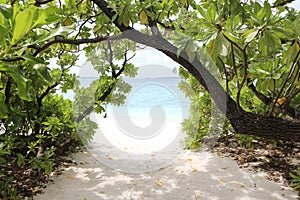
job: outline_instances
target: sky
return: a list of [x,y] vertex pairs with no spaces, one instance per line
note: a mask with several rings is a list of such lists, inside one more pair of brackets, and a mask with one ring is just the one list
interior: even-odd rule
[[290,7],[294,7],[295,8],[298,10],[300,10],[300,0],[297,0],[293,1],[290,5]]
[[[136,51],[136,55],[129,62],[129,63],[133,63],[136,67],[141,67],[141,71],[140,69],[139,71],[140,74],[136,77],[138,78],[153,77],[170,77],[175,75],[171,72],[174,67],[178,68],[180,66],[170,58],[162,53],[152,48],[148,47],[144,49],[140,49]],[[94,71],[92,66],[90,63],[86,62],[84,56],[82,55],[80,60],[82,61],[78,63],[78,66],[81,66],[79,70],[79,67],[75,68],[75,73],[82,77],[92,77],[97,76],[96,72]],[[156,68],[154,71],[154,69],[148,66],[152,66]],[[122,63],[117,63],[120,64]]]

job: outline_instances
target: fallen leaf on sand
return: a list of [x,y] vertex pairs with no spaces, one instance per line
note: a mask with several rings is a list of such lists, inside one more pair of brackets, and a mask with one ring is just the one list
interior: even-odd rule
[[186,162],[191,162],[192,160],[192,158],[188,158],[187,160],[186,158]]
[[54,171],[54,175],[60,175],[64,173],[60,171],[59,171],[55,172]]
[[112,157],[108,157],[109,160],[113,160],[113,158]]
[[227,182],[223,179],[219,179],[218,182]]
[[34,193],[42,190],[41,189],[41,188],[36,186],[36,187],[30,189],[34,192]]
[[235,185],[239,187],[246,187],[241,183],[236,182]]
[[72,166],[72,163],[68,163],[66,162],[62,164],[66,167],[68,167]]
[[160,180],[158,179],[156,182],[157,185],[161,187],[165,184]]
[[192,172],[197,172],[198,171],[195,167],[194,169],[193,167]]
[[195,195],[195,199],[199,199],[200,198],[200,194],[195,194],[194,197]]
[[70,175],[67,177],[72,180],[75,178],[74,176]]
[[162,167],[158,169],[161,171],[166,169],[164,168],[166,167]]

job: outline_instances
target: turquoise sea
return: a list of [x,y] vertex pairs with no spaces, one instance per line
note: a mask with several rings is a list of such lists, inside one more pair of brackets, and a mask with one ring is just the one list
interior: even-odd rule
[[[125,78],[124,80],[132,86],[132,89],[130,93],[126,95],[126,100],[124,105],[118,106],[108,105],[106,106],[107,112],[107,117],[111,117],[113,115],[119,118],[125,118],[129,117],[133,119],[149,120],[151,116],[156,118],[164,118],[165,120],[180,121],[184,118],[188,117],[189,104],[189,100],[185,96],[183,92],[179,90],[178,85],[180,81],[180,77],[161,77],[157,78]],[[81,85],[86,87],[96,78],[90,77],[80,78]]]

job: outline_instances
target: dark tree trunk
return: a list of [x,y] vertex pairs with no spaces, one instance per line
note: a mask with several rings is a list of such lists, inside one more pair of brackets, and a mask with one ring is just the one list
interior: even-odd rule
[[[245,112],[242,108],[238,108],[237,104],[225,91],[221,85],[217,80],[203,65],[197,58],[191,63],[188,60],[188,56],[183,50],[178,58],[177,53],[177,48],[169,42],[158,35],[156,36],[151,36],[138,32],[130,27],[126,27],[122,24],[119,24],[117,19],[115,19],[114,23],[121,31],[124,37],[136,42],[142,44],[152,47],[162,52],[173,60],[181,65],[191,73],[208,92],[217,106],[226,116],[237,133],[248,134],[258,136],[300,141],[300,121],[279,118],[265,117],[258,114]],[[105,0],[91,0],[111,19],[115,14]]]

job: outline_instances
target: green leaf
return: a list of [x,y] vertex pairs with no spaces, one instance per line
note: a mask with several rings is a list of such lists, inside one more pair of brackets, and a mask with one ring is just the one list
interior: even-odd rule
[[286,65],[286,66],[290,67],[293,63],[296,57],[296,56],[300,49],[298,43],[296,42],[288,49],[283,57],[284,61]]
[[58,7],[52,6],[45,8],[39,8],[37,11],[37,18],[34,23],[33,27],[40,27],[42,25],[50,24],[57,21],[60,17],[59,14],[61,11]]
[[179,58],[180,55],[182,51],[182,50],[186,47],[182,45],[177,49],[176,56],[177,54],[177,58]]
[[137,68],[131,63],[126,63],[125,68],[123,74],[128,77],[132,77],[131,78],[136,76],[138,73],[138,68]]
[[226,38],[224,36],[222,32],[221,31],[218,35],[218,37],[216,39],[215,46],[214,48],[217,54],[218,54],[225,57],[227,56],[229,52],[230,44]]
[[289,173],[290,177],[294,179],[299,179],[299,177],[291,173]]
[[1,26],[5,26],[5,19],[4,15],[0,12],[0,24]]
[[214,21],[215,23],[216,15],[216,7],[214,3],[211,3],[208,8],[207,11],[206,16],[207,14],[207,20],[208,20],[213,23]]
[[202,5],[197,5],[197,9],[201,15],[205,18],[207,18],[206,12],[207,14],[206,9],[205,11],[202,7]]
[[50,39],[55,36],[60,35],[64,33],[67,33],[73,30],[74,30],[74,28],[69,26],[59,26],[59,27],[55,29],[52,31],[51,32],[39,37],[33,44],[42,42]]
[[0,4],[0,13],[2,13],[5,17],[6,19],[10,19],[12,16],[12,9],[10,5],[6,4]]
[[98,114],[102,114],[100,113],[105,112],[105,108],[103,106],[99,105],[98,104],[95,108],[95,112]]
[[288,37],[292,31],[290,29],[286,28],[279,27],[275,26],[269,26],[266,28],[272,30],[273,34],[275,34],[277,37],[282,38],[288,38]]
[[43,65],[36,65],[35,69],[42,79],[44,81],[48,84],[53,82],[53,80],[49,73],[49,68],[47,66]]
[[230,39],[232,41],[236,43],[240,43],[238,42],[242,39],[232,33],[228,31],[222,30],[224,31],[222,31],[224,35]]
[[185,50],[188,56],[189,62],[192,63],[195,59],[196,54],[189,48],[185,48],[187,49]]
[[12,39],[11,44],[12,45],[16,44],[21,38],[31,30],[33,22],[34,14],[36,7],[34,6],[30,6],[30,7],[22,11],[17,14],[13,28],[13,35]]
[[196,54],[195,52],[196,48],[195,44],[191,41],[190,40],[187,44],[186,49],[185,47],[185,52],[187,53],[190,64],[191,63],[195,60]]
[[279,37],[278,37],[270,31],[265,31],[263,36],[260,38],[258,46],[259,51],[261,52],[263,56],[266,56],[271,54],[279,48],[281,47],[281,41]]
[[146,24],[148,21],[148,17],[145,11],[144,10],[142,11],[141,12],[139,16],[141,23],[142,24]]
[[268,21],[270,18],[272,13],[270,4],[266,1],[265,0],[264,5],[257,14],[257,16],[258,20],[262,23],[266,21],[264,20]]
[[246,32],[245,30],[244,37],[246,38],[245,41],[246,43],[250,42],[255,38],[258,33],[260,29],[257,27],[256,28],[247,30]]
[[42,58],[37,58],[33,56],[29,55],[25,55],[27,56],[22,56],[22,58],[23,58],[27,61],[29,61],[27,62],[34,65],[35,64],[45,64],[44,60],[40,59]]
[[18,90],[17,91],[20,98],[27,101],[31,101],[30,93],[29,92],[30,86],[32,81],[28,79],[27,79],[23,76],[21,71],[19,67],[17,66],[8,66],[0,65],[0,71],[7,72],[13,79],[16,82]]
[[[4,42],[3,43],[5,42],[5,38],[7,37],[9,29],[5,26],[1,25],[0,26],[0,42]],[[5,46],[4,44],[3,46]]]

